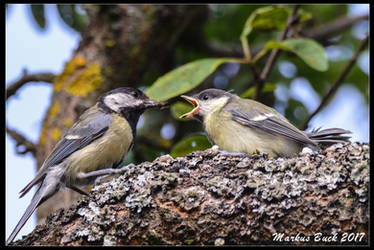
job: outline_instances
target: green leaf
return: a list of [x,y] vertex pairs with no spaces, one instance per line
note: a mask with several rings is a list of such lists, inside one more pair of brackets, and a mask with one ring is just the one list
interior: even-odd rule
[[171,71],[160,77],[148,88],[145,91],[149,98],[159,101],[164,101],[174,97],[178,96],[191,90],[197,86],[212,73],[223,63],[232,61],[236,60],[229,58],[208,58],[194,61],[183,65]]
[[270,83],[266,83],[263,89],[263,93],[272,92],[274,92],[275,91],[277,87],[276,84],[272,83],[268,82]]
[[255,11],[250,15],[245,24],[242,32],[241,37],[247,37],[254,29],[263,30],[271,30],[276,29],[281,30],[286,27],[288,17],[290,13],[289,9],[282,6],[271,6],[267,7],[261,8]]
[[[256,88],[257,87],[253,86],[248,89],[242,94],[241,95],[242,98],[253,98],[255,91]],[[263,88],[262,93],[272,92],[276,90],[276,85],[273,83],[266,83]]]
[[203,33],[205,38],[210,41],[214,41],[222,43],[233,43],[237,42],[237,38],[240,37],[243,27],[243,20],[246,20],[250,14],[257,9],[265,6],[266,5],[252,4],[213,4],[209,5],[210,13],[208,20],[204,23],[203,28]]
[[87,16],[84,14],[79,14],[76,10],[77,6],[73,4],[57,4],[57,9],[60,16],[66,25],[78,32],[81,32],[85,27],[87,23]]
[[[275,48],[284,50],[289,51],[294,53],[302,59],[307,65],[316,70],[321,71],[326,71],[328,68],[328,61],[323,47],[315,41],[310,39],[289,39],[282,41],[272,41],[268,42],[265,46],[264,51],[268,51]],[[259,52],[262,53],[264,52]]]
[[44,30],[46,26],[46,21],[45,16],[44,5],[42,4],[31,4],[30,7],[32,15],[37,24],[40,29]]
[[189,104],[185,102],[182,102],[178,101],[172,105],[170,109],[171,113],[175,119],[183,121],[188,121],[192,119],[193,118],[186,118],[180,119],[179,117],[184,114],[191,111],[193,107]]
[[255,91],[256,87],[255,86],[251,86],[251,87],[247,89],[244,93],[239,96],[243,98],[247,98],[249,99],[253,98]]
[[335,20],[337,16],[344,16],[348,14],[349,5],[347,4],[319,4],[321,5],[315,4],[306,4],[302,6],[302,9],[309,12],[313,15],[313,26],[317,26],[328,23]]
[[271,6],[267,7],[259,8],[250,15],[245,24],[242,32],[240,38],[243,49],[244,54],[246,59],[249,61],[251,60],[251,56],[248,41],[248,36],[254,29],[261,30],[271,30],[276,29],[281,30],[285,28],[287,23],[288,17],[290,13],[290,10],[284,7],[280,6]]
[[207,149],[211,147],[211,144],[205,135],[194,135],[193,136],[189,136],[185,138],[180,141],[171,149],[171,153],[170,153],[173,158],[187,155],[188,154],[195,151],[202,151]]
[[307,21],[311,19],[313,18],[311,17],[313,17],[311,12],[306,11],[302,9],[299,9],[298,13],[300,17],[300,23],[306,22]]

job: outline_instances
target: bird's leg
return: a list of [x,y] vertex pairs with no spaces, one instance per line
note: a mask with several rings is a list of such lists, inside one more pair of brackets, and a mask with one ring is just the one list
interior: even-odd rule
[[105,179],[109,176],[115,174],[120,174],[125,172],[129,170],[129,168],[135,166],[135,165],[131,163],[131,164],[124,166],[118,169],[110,169],[115,171],[112,171],[114,172],[108,174],[97,177],[95,181],[95,185],[98,185],[102,183],[103,182],[105,182]]
[[128,167],[136,166],[132,163],[119,169],[110,168],[106,169],[97,170],[86,173],[78,173],[77,177],[80,178],[97,177],[107,175],[119,174],[124,172],[128,170],[130,168]]
[[125,166],[121,168],[117,169],[112,168],[97,170],[86,173],[78,173],[77,177],[83,179],[93,177],[97,177],[96,181],[95,179],[95,184],[100,183],[100,180],[108,176],[109,175],[120,174],[124,172],[128,171],[129,167],[131,167],[135,166],[135,165],[131,163],[131,164]]
[[87,196],[88,196],[90,195],[86,192],[74,186],[70,186],[67,188],[69,188],[79,193],[80,194]]

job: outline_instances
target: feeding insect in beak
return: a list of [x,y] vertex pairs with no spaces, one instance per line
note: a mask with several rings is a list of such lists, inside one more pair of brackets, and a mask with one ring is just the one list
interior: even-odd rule
[[171,105],[168,102],[162,101],[161,102],[149,99],[148,101],[147,99],[146,106],[148,108],[154,108],[156,107],[161,109],[162,110],[167,108]]
[[181,97],[188,101],[190,103],[194,106],[194,109],[191,111],[187,113],[180,116],[180,118],[192,117],[197,114],[198,114],[198,113],[200,109],[200,107],[198,101],[194,98],[188,96],[182,95]]
[[159,102],[154,100],[149,99],[145,101],[144,100],[144,104],[146,108],[161,107],[165,105],[163,102]]

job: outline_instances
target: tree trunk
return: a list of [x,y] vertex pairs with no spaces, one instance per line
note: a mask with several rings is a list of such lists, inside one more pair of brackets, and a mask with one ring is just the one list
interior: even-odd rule
[[[90,18],[90,24],[82,34],[82,39],[78,47],[60,75],[56,77],[53,83],[53,94],[50,106],[44,119],[41,134],[36,153],[36,161],[39,169],[55,144],[83,111],[94,103],[99,95],[107,90],[122,86],[131,86],[136,87],[141,86],[145,78],[151,73],[158,72],[164,73],[171,69],[172,65],[166,63],[174,52],[177,41],[191,23],[199,21],[203,22],[207,10],[206,6],[182,5],[86,5],[85,8]],[[79,195],[71,190],[57,194],[38,208],[37,215],[39,222],[50,213],[58,208],[70,206],[72,201],[76,200]]]
[[245,156],[241,155],[228,155],[213,148],[174,159],[168,155],[157,158],[152,163],[145,162],[129,169],[124,175],[95,187],[90,194],[66,210],[59,210],[48,217],[46,224],[39,226],[30,234],[14,244],[19,245],[156,245],[164,244],[179,245],[258,245],[262,244],[313,245],[368,245],[369,210],[368,206],[369,172],[369,144],[348,143],[343,145],[337,144],[315,153],[302,153],[294,158],[285,158],[269,159],[264,155]]

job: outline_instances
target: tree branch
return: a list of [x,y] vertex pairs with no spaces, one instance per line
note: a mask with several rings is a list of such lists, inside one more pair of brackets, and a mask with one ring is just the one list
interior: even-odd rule
[[[6,101],[10,97],[16,94],[18,90],[28,82],[47,82],[52,83],[56,75],[52,73],[44,73],[28,74],[26,69],[24,69],[22,77],[18,80],[14,82],[9,84],[6,90]],[[37,146],[18,131],[11,129],[6,126],[6,133],[14,139],[16,143],[16,154],[25,154],[31,152],[35,158]]]
[[[314,39],[318,41],[324,40],[336,34],[346,30],[355,24],[360,21],[369,19],[369,15],[361,15],[363,16],[352,17],[342,16],[333,21],[332,22],[308,29],[299,31],[299,36]],[[219,57],[236,57],[240,58],[244,57],[243,51],[240,43],[236,43],[224,44],[216,42],[207,41],[203,39],[196,39],[184,44],[184,45],[206,54],[210,56]],[[255,47],[251,49],[253,55],[255,55],[263,49],[260,47]]]
[[[271,71],[275,63],[280,51],[279,49],[273,49],[268,59],[260,76],[260,78],[258,82],[257,80],[257,85],[254,97],[255,101],[259,99],[262,92],[263,87],[266,80],[270,74]],[[298,9],[300,8],[300,5],[295,5],[293,9],[292,13],[288,19],[286,27],[283,31],[280,41],[282,41],[287,38],[287,34],[292,25],[297,21],[298,21],[298,18],[296,17]]]
[[[31,140],[26,139],[26,137],[18,132],[18,131],[11,129],[6,126],[6,133],[14,139],[16,143],[16,153],[19,154],[25,154],[28,152],[30,152],[35,156],[37,145],[30,141]],[[21,150],[20,147],[24,147],[25,148]]]
[[[263,245],[367,245],[369,237],[369,175],[370,147],[368,143],[347,143],[334,145],[324,150],[312,153],[301,153],[293,158],[268,158],[262,154],[247,156],[221,154],[218,150],[213,148],[203,151],[196,151],[184,157],[173,158],[168,155],[161,156],[152,162],[143,162],[118,177],[94,187],[89,194],[68,209],[56,211],[48,217],[46,223],[37,227],[33,232],[11,245],[56,245],[60,246],[81,245]],[[319,233],[326,237],[336,235],[334,241],[317,241],[315,235]],[[284,239],[297,236],[310,237],[310,241],[290,240]],[[344,234],[355,236],[355,240],[342,240]],[[283,233],[283,237],[274,237]]]
[[308,124],[313,117],[323,108],[331,97],[332,97],[343,82],[344,79],[350,71],[356,62],[359,55],[362,50],[364,50],[368,43],[369,36],[367,34],[366,38],[361,41],[361,43],[355,53],[351,60],[349,61],[344,69],[330,89],[323,98],[320,104],[317,108],[307,119],[304,123],[302,127],[303,131],[307,128]]
[[213,41],[208,42],[204,39],[200,39],[195,41],[195,43],[190,43],[186,45],[192,45],[194,50],[195,49],[204,53],[208,54],[209,56],[222,57],[232,57],[243,58],[244,56],[241,44],[237,43],[221,43]]
[[26,69],[24,69],[22,77],[18,80],[8,85],[7,89],[6,90],[6,99],[7,99],[13,95],[24,85],[29,82],[45,82],[52,83],[56,75],[52,73],[44,73],[28,74]]
[[349,17],[344,16],[338,18],[326,25],[326,24],[321,25],[316,27],[314,27],[305,31],[300,31],[300,34],[305,37],[320,40],[330,37],[337,34],[338,33],[345,31],[356,23],[363,20],[367,20],[369,19],[369,15],[361,15],[363,16]]

